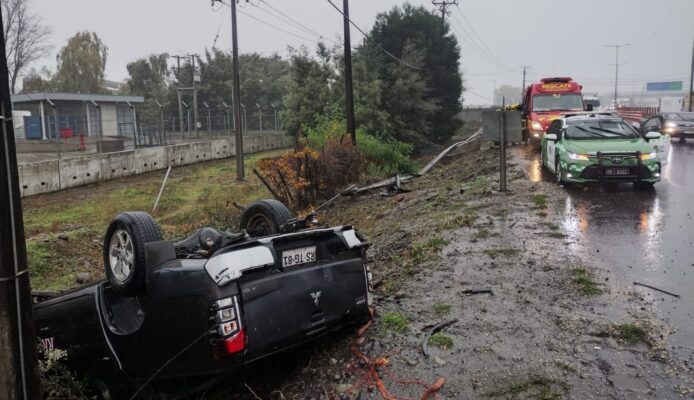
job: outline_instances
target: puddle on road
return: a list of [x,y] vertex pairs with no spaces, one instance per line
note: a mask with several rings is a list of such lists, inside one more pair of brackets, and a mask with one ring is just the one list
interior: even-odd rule
[[[573,252],[612,272],[624,287],[654,300],[658,313],[671,324],[674,331],[669,340],[682,356],[690,359],[694,354],[694,290],[694,229],[694,146],[682,146],[673,145],[669,165],[663,169],[663,180],[652,189],[639,189],[630,184],[606,185],[582,185],[566,190],[566,199],[555,212],[561,217],[559,224],[568,237],[566,242]],[[539,163],[539,155],[536,150],[525,147],[514,151],[529,180],[536,182],[552,182],[551,174],[542,172]],[[634,280],[682,295],[680,300],[648,289],[632,287]]]

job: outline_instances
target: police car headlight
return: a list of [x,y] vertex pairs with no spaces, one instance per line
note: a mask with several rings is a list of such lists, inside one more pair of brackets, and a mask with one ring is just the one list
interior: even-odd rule
[[665,122],[664,126],[668,128],[676,128],[677,126],[678,125],[674,122]]
[[531,121],[531,129],[537,131],[542,131],[544,130],[542,126],[542,124],[537,121]]
[[568,153],[569,158],[572,160],[589,161],[589,156],[586,154],[580,154],[572,153]]
[[656,159],[657,157],[657,153],[655,152],[649,152],[651,153],[647,153],[641,154],[641,160],[643,161]]

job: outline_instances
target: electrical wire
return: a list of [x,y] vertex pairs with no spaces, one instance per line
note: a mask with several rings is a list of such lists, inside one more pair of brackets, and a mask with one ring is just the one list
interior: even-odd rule
[[388,51],[375,41],[366,33],[350,19],[345,16],[342,10],[335,5],[332,0],[327,0],[330,5],[349,21],[349,23],[353,26],[367,39],[372,43],[377,46],[380,50],[393,59],[401,64],[413,69],[421,70],[425,70],[426,68],[418,66],[413,65],[397,57]]
[[258,4],[262,3],[266,5],[277,13],[283,16],[290,21],[292,21],[295,25],[296,26],[302,29],[306,32],[315,35],[315,36],[324,37],[323,35],[304,25],[283,12],[279,10],[270,4],[263,0],[260,0]]
[[[261,0],[258,5],[254,5],[257,9],[261,11],[283,23],[288,25],[297,30],[297,28],[294,24],[289,23],[284,19],[276,15],[265,9],[260,7],[260,3],[268,4]],[[310,35],[317,36],[319,40],[324,39],[336,43],[333,39],[328,38],[319,33],[316,32],[309,29],[298,27],[302,31]]]
[[312,42],[318,44],[319,42],[315,40],[298,35],[284,29],[271,24],[256,17],[242,10],[238,10],[239,13],[244,15],[260,23],[277,30],[299,39]]
[[476,53],[491,65],[497,68],[501,69],[505,71],[516,71],[501,64],[495,60],[485,53],[483,49],[476,43],[470,39],[468,39],[469,34],[454,14],[451,14],[452,19],[463,34],[458,33],[458,38],[469,45]]
[[658,32],[662,31],[661,30],[673,15],[676,10],[680,5],[683,1],[684,0],[679,0],[673,7],[670,12],[663,20],[659,26],[650,34],[648,38],[639,44],[636,45],[637,48],[643,47],[643,46],[654,38]]
[[472,90],[468,88],[465,88],[463,94],[468,93],[470,93],[477,97],[478,97],[485,100],[493,101],[491,98],[481,95]]
[[514,69],[510,68],[504,64],[502,60],[498,57],[496,55],[487,45],[477,32],[474,27],[467,18],[460,7],[459,4],[455,4],[457,9],[465,22],[484,49],[486,49],[487,53],[494,59],[500,64],[498,65],[504,66],[506,70],[511,71],[511,70],[515,71]]

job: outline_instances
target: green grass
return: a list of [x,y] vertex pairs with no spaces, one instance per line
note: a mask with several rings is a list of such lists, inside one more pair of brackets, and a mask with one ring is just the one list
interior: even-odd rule
[[519,398],[522,394],[525,399],[551,400],[558,400],[562,398],[562,395],[568,391],[568,383],[556,380],[545,376],[537,375],[525,379],[513,381],[505,385],[483,392],[483,397],[488,397]]
[[435,303],[433,306],[435,313],[440,316],[444,316],[450,313],[452,306],[448,304],[439,303]]
[[548,234],[548,236],[552,238],[556,238],[561,239],[566,238],[566,235],[560,232],[553,231]]
[[431,335],[428,341],[429,344],[435,346],[445,349],[453,348],[453,339],[445,334],[439,333]]
[[601,294],[602,292],[597,283],[593,281],[592,276],[585,268],[577,267],[570,270],[572,277],[573,282],[579,289],[582,293],[589,296]]
[[477,218],[477,216],[473,214],[469,213],[465,213],[457,216],[453,218],[445,220],[443,228],[449,228],[472,227]]
[[383,329],[387,331],[398,333],[405,333],[408,329],[408,322],[407,317],[400,313],[392,311],[390,311],[383,314],[380,319],[380,324]]
[[532,197],[533,208],[538,210],[545,209],[547,206],[547,202],[548,198],[547,195],[543,194],[534,194]]
[[474,181],[470,182],[468,186],[465,193],[471,195],[477,195],[485,193],[490,191],[491,186],[491,182],[488,176],[478,176]]
[[613,336],[618,339],[629,344],[633,344],[642,343],[649,345],[651,344],[649,336],[647,329],[643,326],[637,324],[629,323],[619,324],[613,326]]
[[492,258],[503,257],[510,257],[515,255],[519,253],[520,251],[519,249],[511,248],[493,248],[489,249],[486,249],[482,251],[487,255]]
[[[141,210],[150,212],[166,171],[156,171],[148,173],[31,197],[23,199],[25,229],[32,286],[33,290],[61,290],[76,286],[74,279],[78,272],[90,272],[95,279],[103,276],[101,249],[101,240],[109,222],[119,212]],[[222,229],[236,230],[240,211],[231,203],[247,204],[254,200],[271,197],[270,193],[251,172],[260,159],[278,156],[286,151],[273,151],[251,155],[244,158],[247,176],[245,181],[237,184],[234,159],[218,160],[173,168],[157,210],[153,216],[161,226],[166,240],[183,237],[199,227],[207,225]],[[61,234],[68,235],[69,241],[60,242],[55,238]],[[83,270],[84,260],[92,264],[92,270]]]
[[449,242],[438,235],[425,242],[419,242],[410,247],[410,255],[413,262],[418,263],[422,263],[431,260],[436,260],[440,258],[438,254]]

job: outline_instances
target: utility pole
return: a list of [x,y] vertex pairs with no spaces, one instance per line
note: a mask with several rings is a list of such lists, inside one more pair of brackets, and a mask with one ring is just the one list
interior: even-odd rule
[[343,12],[344,34],[344,54],[345,70],[346,122],[347,133],[351,135],[352,145],[357,146],[354,110],[353,88],[352,73],[351,43],[350,32],[350,25],[348,0],[343,0]]
[[185,56],[178,55],[174,55],[170,58],[175,58],[177,62],[176,72],[177,86],[177,93],[179,113],[179,129],[182,135],[184,134],[183,118],[182,95],[180,89],[180,63],[181,59],[187,57]]
[[623,44],[611,45],[605,45],[602,47],[615,48],[616,52],[615,71],[615,79],[614,100],[614,104],[615,110],[617,109],[618,91],[619,64],[619,51],[620,47],[626,47],[631,45],[628,42]]
[[693,103],[694,95],[694,41],[693,39],[692,54],[692,59],[690,77],[689,98],[688,112],[692,112],[693,108],[692,101]]
[[241,120],[241,111],[239,65],[237,28],[236,5],[236,0],[231,0],[232,37],[233,57],[233,97],[234,113],[236,124],[236,142],[235,140],[236,156],[237,180],[241,181],[245,178],[244,163],[244,154],[242,133],[241,124],[237,122]]
[[447,13],[447,7],[451,5],[458,5],[458,0],[447,1],[445,0],[438,1],[436,0],[432,0],[432,4],[437,8],[438,8],[441,13],[442,26],[445,22],[445,16]]
[[523,66],[521,67],[523,70],[522,89],[521,94],[521,103],[523,102],[525,89],[526,85],[526,77],[527,69],[530,67],[528,66]]
[[[26,254],[22,209],[19,186],[12,113],[5,46],[4,29],[0,29],[0,197],[0,265],[0,399],[12,399],[29,400],[41,398],[40,382],[38,370],[37,344],[34,326],[33,310]],[[0,16],[0,26],[4,25]]]
[[199,131],[198,127],[199,115],[198,110],[197,89],[197,85],[200,81],[200,75],[196,71],[195,60],[196,54],[191,54],[190,57],[192,61],[192,75],[193,79],[192,84],[193,88],[193,102],[194,122],[196,137],[199,138]]

